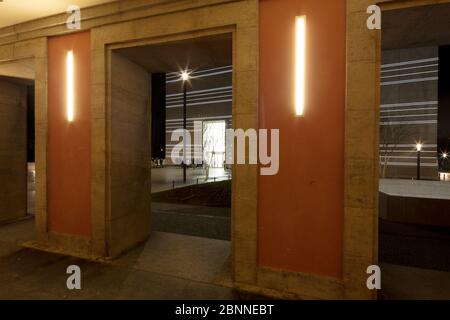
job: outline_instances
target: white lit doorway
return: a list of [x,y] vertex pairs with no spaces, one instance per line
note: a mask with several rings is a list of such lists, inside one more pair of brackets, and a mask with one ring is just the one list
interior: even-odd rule
[[203,157],[204,161],[209,167],[214,168],[223,168],[225,159],[225,135],[226,125],[225,121],[207,121],[203,123]]

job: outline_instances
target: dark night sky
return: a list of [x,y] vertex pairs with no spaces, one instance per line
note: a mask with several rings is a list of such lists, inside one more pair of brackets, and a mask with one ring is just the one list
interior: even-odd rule
[[[439,97],[438,120],[438,148],[439,154],[450,151],[450,46],[441,46],[439,49]],[[439,165],[439,169],[441,170],[450,171],[450,161],[447,159],[442,159],[440,156]]]

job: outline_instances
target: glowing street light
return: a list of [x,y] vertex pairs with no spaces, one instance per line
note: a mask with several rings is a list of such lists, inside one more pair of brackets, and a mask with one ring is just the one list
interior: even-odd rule
[[448,159],[448,155],[449,156],[447,152],[443,152],[445,153],[442,153],[442,158],[444,159]]
[[419,153],[422,149],[423,147],[423,144],[419,142],[419,143],[416,144],[416,149]]
[[421,151],[423,147],[423,143],[419,142],[416,143],[417,157],[417,180],[420,180],[421,178],[421,171],[420,173],[421,167]]
[[184,82],[189,81],[190,78],[190,74],[186,71],[182,71],[180,76],[181,76],[182,81]]
[[183,142],[183,182],[186,183],[186,166],[187,162],[186,155],[186,147],[187,149],[186,140],[187,118],[187,84],[190,80],[190,76],[189,72],[185,71],[180,72],[180,77],[183,82],[183,127],[184,131]]

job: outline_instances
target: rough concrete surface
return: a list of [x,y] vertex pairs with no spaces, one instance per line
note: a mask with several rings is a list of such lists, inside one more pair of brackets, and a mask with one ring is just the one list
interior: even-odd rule
[[[129,252],[117,260],[97,262],[43,252],[21,247],[20,243],[33,238],[34,220],[32,218],[12,224],[0,226],[0,299],[194,299],[240,299],[255,298],[254,296],[235,291],[230,285],[229,264],[230,243],[225,241],[164,233],[153,232],[147,243]],[[66,268],[70,265],[79,265],[82,273],[82,290],[68,290],[66,286],[67,275]]]

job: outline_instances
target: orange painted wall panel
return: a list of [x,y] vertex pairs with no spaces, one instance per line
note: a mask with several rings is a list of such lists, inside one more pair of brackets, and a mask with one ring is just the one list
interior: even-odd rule
[[[342,274],[342,254],[344,190],[344,129],[346,62],[345,0],[261,0],[260,5],[260,128],[280,128],[280,170],[277,176],[261,176],[259,182],[258,248],[260,265],[294,271],[340,278]],[[295,16],[305,15],[307,19],[307,69],[306,104],[304,117],[295,117],[294,94],[294,54]]]
[[[73,34],[49,38],[48,43],[48,160],[47,164],[48,194],[48,226],[50,232],[90,237],[91,233],[90,194],[91,127],[90,100],[91,69],[90,38],[90,32],[82,32]],[[71,49],[74,54],[74,102],[74,122],[68,122],[66,111],[66,55]]]

